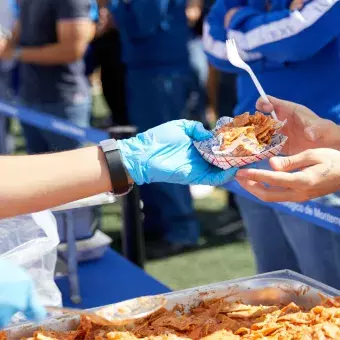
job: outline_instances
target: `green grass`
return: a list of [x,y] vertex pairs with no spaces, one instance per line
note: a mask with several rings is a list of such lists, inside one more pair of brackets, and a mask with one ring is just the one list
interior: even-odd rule
[[[203,236],[201,241],[209,243],[209,246],[200,248],[194,251],[158,260],[147,261],[146,267],[146,271],[151,275],[169,287],[174,290],[182,289],[251,275],[255,273],[253,258],[250,247],[247,241],[242,242],[238,241],[230,242],[227,238],[225,243]],[[218,214],[225,205],[225,193],[221,190],[215,190],[212,195],[204,199],[195,201],[195,207],[199,217],[209,213],[209,221],[203,219],[201,225],[204,231],[214,226],[214,221],[213,216]],[[119,233],[121,226],[121,211],[119,203],[112,205],[103,207],[103,217],[102,222],[104,231],[112,236],[113,234],[113,248],[119,251],[120,247]]]
[[220,247],[212,248],[201,250],[191,253],[175,256],[167,259],[154,261],[147,264],[146,269],[150,274],[174,290],[198,286],[230,279],[252,275],[254,271],[252,256],[248,242],[231,244]]

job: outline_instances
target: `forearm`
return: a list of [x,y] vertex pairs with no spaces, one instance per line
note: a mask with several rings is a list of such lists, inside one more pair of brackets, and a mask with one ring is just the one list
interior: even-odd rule
[[21,62],[27,63],[45,65],[55,65],[66,64],[74,62],[82,58],[84,53],[79,53],[78,49],[70,45],[57,43],[44,46],[38,47],[26,47],[22,48],[21,53],[19,58]]
[[104,154],[99,147],[94,146],[77,150],[52,154],[28,156],[1,156],[0,197],[0,218],[8,217],[46,209],[76,200],[112,190],[110,178]]
[[55,65],[68,64],[82,59],[86,51],[89,42],[93,40],[95,33],[95,27],[94,23],[90,23],[88,19],[81,19],[73,21],[62,21],[57,24],[57,42],[40,46],[23,47],[19,56],[19,61],[26,63],[45,65]]

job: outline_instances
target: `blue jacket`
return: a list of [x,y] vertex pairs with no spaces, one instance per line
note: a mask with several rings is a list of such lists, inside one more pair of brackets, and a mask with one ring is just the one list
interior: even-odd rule
[[127,66],[128,70],[135,69],[142,69],[153,70],[160,68],[180,69],[182,67],[186,68],[188,64],[188,57],[187,44],[190,32],[185,14],[185,0],[111,0],[110,9],[121,35],[123,54],[123,59]]
[[[249,76],[243,71],[234,67],[229,63],[225,49],[225,38],[235,38],[241,56],[252,68],[267,93],[282,98],[300,103],[309,107],[319,115],[340,123],[340,0],[313,0],[306,2],[301,11],[289,11],[290,0],[273,0],[271,10],[266,12],[264,0],[217,0],[205,22],[203,40],[205,49],[210,63],[222,71],[238,73],[238,104],[235,110],[235,114],[239,114],[245,111],[254,111],[256,100],[259,95]],[[242,7],[232,18],[228,28],[224,29],[224,17],[228,10],[234,7]]]

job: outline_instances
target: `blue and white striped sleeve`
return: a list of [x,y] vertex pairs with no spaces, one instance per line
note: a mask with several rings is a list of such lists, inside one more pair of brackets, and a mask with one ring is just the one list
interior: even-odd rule
[[239,49],[249,53],[253,52],[259,53],[268,60],[279,62],[291,62],[304,60],[314,55],[338,36],[340,35],[340,26],[339,22],[340,14],[340,0],[311,0],[299,11],[282,10],[265,13],[257,11],[249,7],[242,7],[232,18],[229,27],[228,34],[228,38],[234,38]]
[[[225,43],[227,38],[227,32],[224,26],[224,17],[227,12],[224,0],[217,0],[212,7],[203,27],[203,41],[204,49],[210,64],[216,68],[224,72],[237,73],[243,72],[242,70],[233,66],[228,60]],[[244,60],[251,65],[255,71],[257,66],[259,61],[261,61],[262,57],[260,53],[248,53],[239,49],[239,53]]]

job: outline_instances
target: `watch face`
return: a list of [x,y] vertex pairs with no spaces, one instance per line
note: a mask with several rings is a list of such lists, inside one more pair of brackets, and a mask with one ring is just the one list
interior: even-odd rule
[[114,139],[110,139],[106,140],[102,140],[99,144],[103,151],[104,152],[109,171],[112,184],[112,193],[116,196],[120,196],[125,195],[132,190],[133,186],[129,184],[128,177],[124,166],[121,157],[120,152],[117,141]]
[[106,152],[117,150],[119,149],[117,141],[114,139],[107,139],[109,140],[104,140],[100,142],[100,145],[105,153]]

